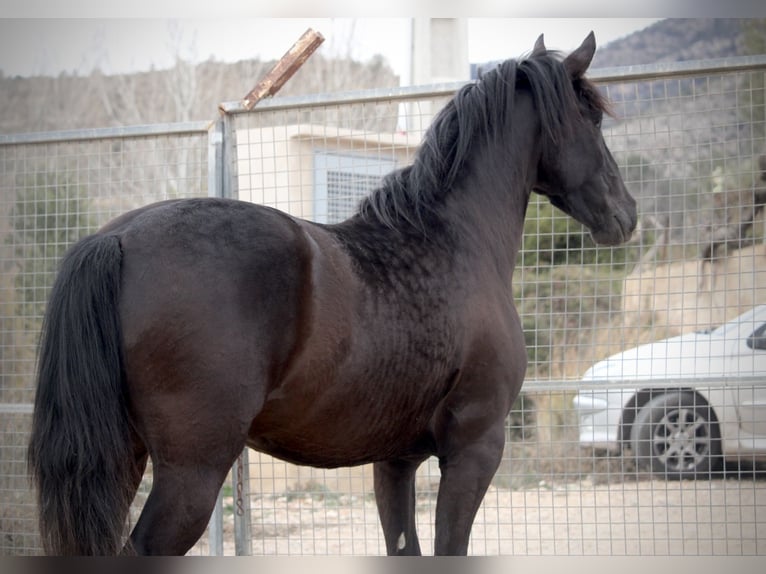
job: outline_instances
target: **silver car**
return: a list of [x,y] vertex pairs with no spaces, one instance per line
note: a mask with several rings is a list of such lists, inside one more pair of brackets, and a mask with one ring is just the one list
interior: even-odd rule
[[756,463],[766,460],[766,305],[760,305],[714,330],[691,333],[643,345],[614,355],[593,365],[583,376],[583,389],[575,397],[573,403],[579,417],[579,441],[583,447],[633,455],[639,467],[666,478],[682,479],[709,476],[722,469],[724,460],[736,460]]

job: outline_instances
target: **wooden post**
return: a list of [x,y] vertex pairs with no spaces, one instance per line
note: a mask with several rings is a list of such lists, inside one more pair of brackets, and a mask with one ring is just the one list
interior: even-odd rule
[[243,99],[241,103],[246,110],[251,110],[259,101],[265,97],[273,96],[302,65],[321,44],[324,40],[322,34],[309,28],[295,43],[275,65],[271,70]]

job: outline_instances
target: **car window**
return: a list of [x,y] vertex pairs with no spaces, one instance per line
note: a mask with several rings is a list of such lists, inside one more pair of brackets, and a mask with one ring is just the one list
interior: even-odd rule
[[766,350],[766,323],[764,323],[753,332],[747,339],[747,346],[755,350]]

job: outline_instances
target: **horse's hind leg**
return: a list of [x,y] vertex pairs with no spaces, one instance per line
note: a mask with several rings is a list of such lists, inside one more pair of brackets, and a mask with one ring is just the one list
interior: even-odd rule
[[143,555],[183,555],[192,547],[204,532],[217,499],[218,493],[227,474],[230,465],[218,467],[202,465],[196,464],[175,465],[159,464],[153,466],[154,475],[152,489],[139,519],[131,535],[131,543],[136,553]]
[[373,467],[374,475],[374,487],[377,505],[385,540],[388,555],[420,555],[421,551],[416,531],[415,516],[415,473],[421,461],[398,460],[375,463]]
[[[193,410],[195,405],[210,405],[213,401],[208,397],[194,396],[192,400],[180,393],[174,396],[175,412],[165,407],[144,420],[143,431],[152,461],[153,477],[151,491],[130,537],[133,550],[139,555],[183,555],[192,547],[203,533],[211,515],[220,489],[234,461],[245,445],[246,423],[240,422],[233,425],[219,412],[210,408]],[[218,401],[221,411],[243,421],[233,404],[235,398],[229,397],[229,401]],[[153,406],[161,405],[162,401],[153,400]]]

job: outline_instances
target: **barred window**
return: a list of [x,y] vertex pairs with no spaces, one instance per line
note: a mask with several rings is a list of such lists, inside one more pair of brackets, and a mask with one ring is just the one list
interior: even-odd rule
[[315,207],[314,220],[323,223],[337,223],[346,219],[355,213],[361,200],[378,186],[383,176],[396,167],[395,159],[386,157],[328,153],[324,152],[316,152],[314,158]]

